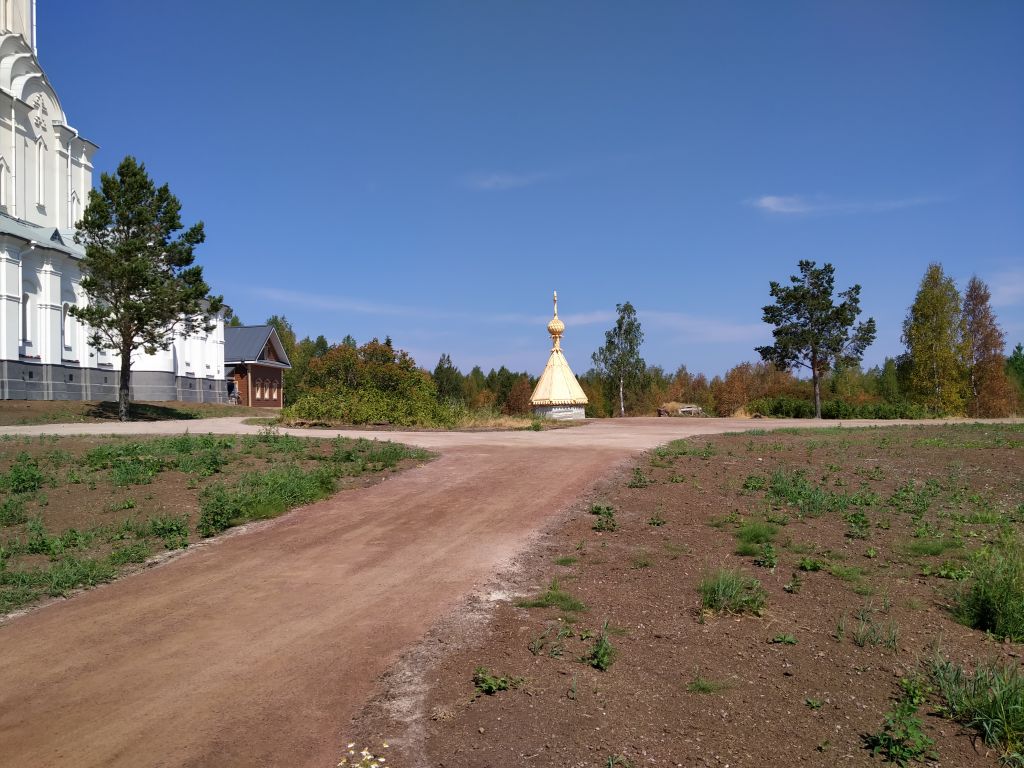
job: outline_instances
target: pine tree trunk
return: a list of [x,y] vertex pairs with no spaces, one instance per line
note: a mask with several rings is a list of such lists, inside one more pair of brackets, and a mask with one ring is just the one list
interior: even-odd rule
[[620,416],[624,417],[625,413],[624,408],[624,379],[620,377],[619,385],[620,411]]
[[122,350],[121,359],[121,369],[119,385],[118,407],[119,421],[126,422],[130,420],[130,388],[131,366],[131,354],[130,350]]

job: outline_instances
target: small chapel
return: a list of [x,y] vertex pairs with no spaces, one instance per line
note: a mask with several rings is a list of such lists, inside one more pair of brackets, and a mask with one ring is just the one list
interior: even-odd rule
[[570,367],[561,346],[561,340],[566,326],[558,316],[558,299],[557,291],[553,294],[554,310],[553,318],[546,327],[552,341],[552,346],[546,366],[534,390],[530,400],[535,415],[558,420],[573,420],[585,418],[585,409],[588,399]]
[[[118,354],[90,346],[88,329],[69,314],[69,307],[87,302],[81,287],[79,263],[85,252],[74,240],[74,227],[83,214],[92,185],[93,159],[98,147],[72,127],[37,57],[36,0],[0,0],[0,399],[55,399],[116,400],[120,368]],[[224,401],[227,397],[223,317],[217,317],[214,331],[175,338],[171,348],[150,355],[139,352],[133,363],[132,398],[142,400]]]

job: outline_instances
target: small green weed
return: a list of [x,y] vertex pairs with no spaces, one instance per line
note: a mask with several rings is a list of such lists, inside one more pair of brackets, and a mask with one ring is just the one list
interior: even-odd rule
[[605,621],[601,631],[597,637],[593,646],[589,652],[580,660],[592,667],[601,671],[607,671],[614,661],[617,654],[617,651],[611,643],[609,639],[609,622]]
[[485,667],[480,666],[475,669],[472,677],[472,681],[479,694],[492,695],[502,691],[506,691],[517,687],[522,684],[523,678],[514,678],[507,676],[498,676],[493,674]]
[[640,467],[635,467],[633,470],[633,474],[631,480],[627,483],[627,487],[632,488],[645,488],[652,484],[652,482],[644,473]]
[[698,669],[695,676],[687,685],[687,691],[694,693],[707,695],[718,693],[724,690],[729,686],[725,683],[704,677]]
[[614,509],[611,505],[605,505],[593,504],[590,509],[590,513],[597,518],[592,526],[592,530],[599,532],[614,532],[618,527]]
[[934,758],[934,741],[923,732],[921,719],[917,715],[918,707],[908,701],[901,701],[885,716],[882,729],[874,734],[863,735],[864,747],[871,750],[872,754],[900,766],[905,766],[909,763]]
[[774,546],[768,542],[762,545],[760,553],[753,561],[755,565],[774,571],[778,564],[778,558]]

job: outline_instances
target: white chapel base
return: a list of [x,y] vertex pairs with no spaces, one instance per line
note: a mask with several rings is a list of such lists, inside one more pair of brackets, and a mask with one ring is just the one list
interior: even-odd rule
[[564,406],[534,406],[533,411],[534,415],[543,418],[547,418],[555,420],[581,420],[585,419],[585,411],[583,406],[577,405],[568,405]]

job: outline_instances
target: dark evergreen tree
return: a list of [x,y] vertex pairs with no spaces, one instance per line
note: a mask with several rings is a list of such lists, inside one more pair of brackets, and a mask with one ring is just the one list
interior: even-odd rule
[[112,350],[120,354],[119,419],[129,420],[132,353],[140,349],[151,354],[169,348],[176,334],[190,335],[215,328],[214,318],[223,308],[223,298],[211,295],[200,266],[194,264],[194,249],[206,239],[202,221],[184,231],[180,216],[181,204],[166,184],[156,188],[143,165],[130,156],[122,160],[114,174],[102,174],[99,188],[90,190],[89,201],[74,239],[85,246],[85,256],[80,263],[82,274],[81,286],[89,299],[88,306],[71,306],[70,313],[91,328],[90,343],[96,347]]
[[827,263],[818,269],[813,261],[801,260],[798,264],[800,275],[790,277],[791,286],[784,286],[775,281],[770,282],[770,294],[776,302],[763,308],[763,321],[773,325],[774,345],[755,348],[763,359],[781,369],[801,367],[810,369],[814,393],[815,417],[821,418],[820,378],[836,364],[847,365],[859,363],[866,348],[874,341],[876,329],[873,317],[854,327],[854,323],[860,312],[860,285],[855,285],[839,294],[840,304],[834,304],[834,267]]
[[440,358],[438,363],[433,372],[434,383],[437,390],[437,397],[440,402],[463,402],[463,383],[462,374],[453,364],[449,355],[445,352]]

